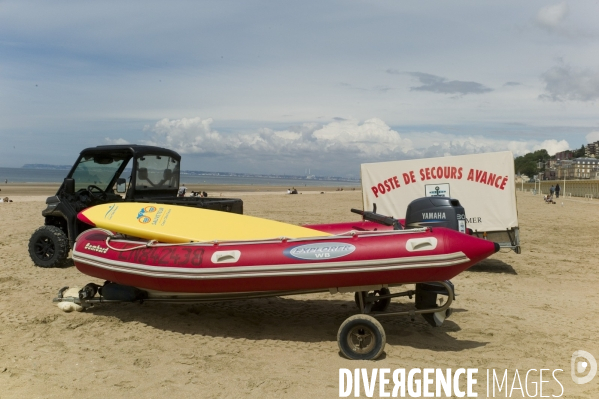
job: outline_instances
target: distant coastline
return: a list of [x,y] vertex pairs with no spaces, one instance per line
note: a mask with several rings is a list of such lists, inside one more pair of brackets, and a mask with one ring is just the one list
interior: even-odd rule
[[39,164],[26,164],[21,167],[21,169],[32,169],[53,170],[70,170],[72,166],[70,165],[61,165]]

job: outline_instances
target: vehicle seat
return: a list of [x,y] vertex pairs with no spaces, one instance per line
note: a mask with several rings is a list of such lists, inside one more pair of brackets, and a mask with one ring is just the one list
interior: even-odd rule
[[147,168],[139,168],[138,171],[137,180],[147,180],[148,178],[148,172]]

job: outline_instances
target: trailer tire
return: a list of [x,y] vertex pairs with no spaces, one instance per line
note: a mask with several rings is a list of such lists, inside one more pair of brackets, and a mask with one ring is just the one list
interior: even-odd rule
[[36,266],[46,268],[61,267],[66,265],[68,255],[70,250],[67,235],[59,228],[55,226],[42,226],[33,233],[30,239],[28,247],[30,256]]
[[337,338],[339,349],[343,355],[352,360],[373,360],[379,357],[383,352],[386,342],[386,335],[382,326],[374,317],[363,314],[359,314],[350,317],[343,322],[338,331]]

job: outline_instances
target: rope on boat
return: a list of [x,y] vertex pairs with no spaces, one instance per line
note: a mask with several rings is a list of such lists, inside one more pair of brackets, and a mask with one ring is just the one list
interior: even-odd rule
[[146,243],[147,244],[142,244],[134,247],[126,248],[116,248],[110,245],[111,236],[107,236],[105,242],[106,246],[113,251],[122,252],[130,251],[144,248],[148,248],[154,246],[153,244],[157,241],[151,240]]
[[[158,247],[181,246],[185,246],[204,245],[209,244],[214,245],[222,243],[235,242],[237,241],[220,241],[216,240],[208,241],[198,241],[178,243],[163,243],[156,240],[150,240],[144,244],[139,245],[127,248],[116,248],[110,245],[111,239],[118,239],[122,237],[116,236],[107,236],[105,242],[106,246],[110,249],[119,252],[123,252],[147,248]],[[278,237],[269,240],[285,241],[291,239],[288,237]]]
[[203,244],[216,244],[216,241],[191,242],[179,243],[162,243],[156,240],[150,240],[144,244],[139,245],[127,248],[116,248],[110,245],[110,242],[113,238],[118,240],[121,237],[115,236],[107,236],[105,242],[107,247],[115,251],[119,252],[123,252],[147,248],[157,247],[180,246],[192,245]]
[[[180,246],[210,245],[248,243],[259,243],[277,241],[285,242],[288,241],[302,241],[315,239],[316,237],[293,238],[282,236],[269,239],[257,240],[226,240],[220,241],[216,240],[206,241],[196,241],[177,243],[163,243],[156,240],[150,240],[143,244],[126,248],[116,248],[110,245],[111,239],[127,239],[121,235],[108,235],[105,240],[106,246],[112,250],[119,252],[123,252],[147,248],[157,247]],[[428,227],[420,228],[406,230],[378,231],[361,231],[351,230],[346,232],[328,236],[318,237],[322,239],[334,239],[342,237],[354,237],[374,235],[403,234],[428,231]]]

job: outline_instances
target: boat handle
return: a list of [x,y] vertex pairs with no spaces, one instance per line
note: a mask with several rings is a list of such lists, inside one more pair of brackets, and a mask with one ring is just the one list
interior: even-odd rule
[[425,238],[410,239],[406,241],[406,249],[410,252],[433,250],[437,247],[437,242],[438,244],[437,238],[433,237],[429,237]]
[[234,263],[238,261],[240,257],[241,252],[237,250],[233,250],[229,251],[217,251],[212,254],[211,259],[212,263]]

